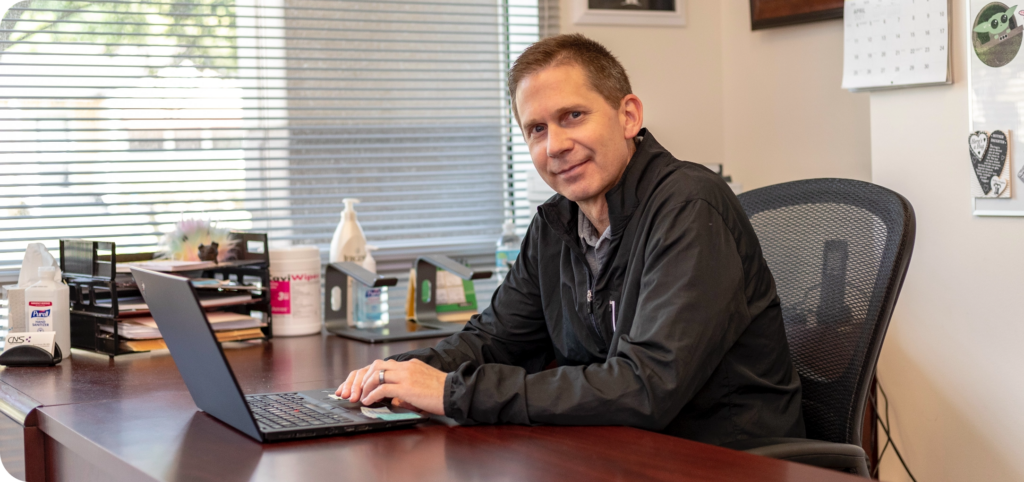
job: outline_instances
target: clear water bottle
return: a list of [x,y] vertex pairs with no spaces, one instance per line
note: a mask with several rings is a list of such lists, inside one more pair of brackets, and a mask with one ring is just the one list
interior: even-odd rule
[[519,254],[521,245],[521,239],[515,232],[515,225],[513,221],[509,220],[503,226],[503,234],[497,242],[496,255],[496,264],[495,275],[500,285],[516,260]]

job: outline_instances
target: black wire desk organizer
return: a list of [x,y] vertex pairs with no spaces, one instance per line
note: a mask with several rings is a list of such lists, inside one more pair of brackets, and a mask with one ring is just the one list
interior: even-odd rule
[[[125,319],[121,301],[142,296],[131,274],[117,272],[117,264],[153,260],[155,253],[117,254],[115,242],[74,239],[61,239],[60,244],[60,267],[69,289],[71,301],[71,346],[112,356],[139,352],[126,348],[123,342],[128,341],[119,330],[119,321]],[[234,304],[216,306],[217,310],[245,314],[258,313],[265,325],[260,329],[268,340],[273,334],[270,304],[269,250],[266,233],[230,232],[230,238],[235,240],[231,260],[219,262],[217,266],[182,273],[193,277],[232,281],[238,285],[255,286],[253,290],[245,290],[253,296],[250,301]]]

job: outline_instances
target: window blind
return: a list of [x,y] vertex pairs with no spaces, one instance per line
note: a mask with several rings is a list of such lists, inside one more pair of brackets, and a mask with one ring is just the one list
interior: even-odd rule
[[416,255],[443,253],[476,265],[493,265],[494,246],[504,220],[513,218],[522,231],[533,214],[527,202],[526,178],[533,165],[511,114],[505,79],[510,64],[527,45],[557,30],[557,0],[165,0],[25,0],[8,9],[0,27],[0,280],[16,278],[26,244],[41,241],[56,255],[57,239],[71,237],[115,241],[119,252],[152,252],[163,235],[182,219],[207,219],[222,227],[268,233],[273,247],[306,244],[319,245],[324,257],[346,196],[361,199],[357,211],[369,243],[380,247],[377,257],[380,272],[404,273]]

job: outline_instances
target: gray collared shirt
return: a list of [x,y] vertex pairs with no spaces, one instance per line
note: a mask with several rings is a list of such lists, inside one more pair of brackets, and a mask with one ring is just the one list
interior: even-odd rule
[[611,243],[610,236],[610,226],[605,229],[603,233],[599,236],[596,229],[581,210],[578,216],[578,234],[581,240],[581,245],[585,253],[585,256],[595,279],[598,277],[609,253]]
[[[599,276],[600,272],[606,261],[610,250],[610,226],[599,236],[594,226],[584,214],[581,209],[578,218],[578,234],[581,240],[581,245],[585,253],[585,256],[595,279]],[[643,140],[643,136],[635,136],[634,142],[637,147]]]

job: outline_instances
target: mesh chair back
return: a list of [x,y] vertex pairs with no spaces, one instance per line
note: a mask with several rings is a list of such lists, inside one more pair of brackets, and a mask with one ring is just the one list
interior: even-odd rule
[[769,186],[741,194],[739,199],[755,230],[767,262],[776,282],[791,352],[803,385],[803,409],[808,438],[860,445],[864,409],[879,352],[912,252],[915,233],[915,218],[912,205],[899,194],[871,183],[844,179],[812,179]]

